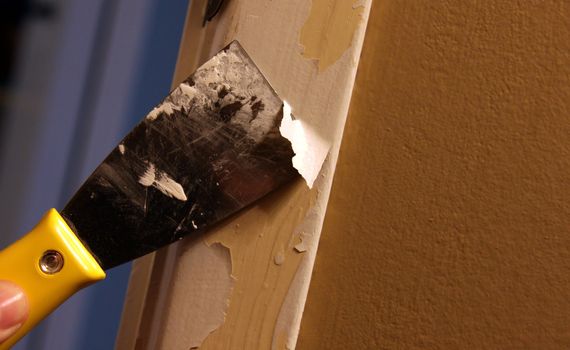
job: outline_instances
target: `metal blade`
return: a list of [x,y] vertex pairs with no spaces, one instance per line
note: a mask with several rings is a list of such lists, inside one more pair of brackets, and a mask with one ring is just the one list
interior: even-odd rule
[[239,44],[234,41],[202,66],[174,90],[135,127],[98,167],[64,208],[62,215],[83,242],[98,260],[105,270],[146,254],[193,233],[205,230],[213,224],[250,204],[298,175],[292,164],[293,153],[290,142],[281,136],[278,129],[282,118],[283,103]]

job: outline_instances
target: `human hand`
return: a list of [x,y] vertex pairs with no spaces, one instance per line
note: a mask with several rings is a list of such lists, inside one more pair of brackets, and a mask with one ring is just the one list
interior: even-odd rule
[[28,305],[27,300],[22,290],[17,286],[12,283],[5,281],[0,281],[0,343],[2,343],[17,331],[28,317]]

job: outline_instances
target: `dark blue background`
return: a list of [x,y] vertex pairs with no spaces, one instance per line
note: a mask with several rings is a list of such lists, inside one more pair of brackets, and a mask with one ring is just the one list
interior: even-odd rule
[[[111,149],[169,90],[188,4],[188,0],[57,0],[37,2],[15,0],[1,3],[6,25],[0,28],[5,43],[2,47],[4,60],[0,63],[3,69],[0,106],[0,223],[0,245],[5,246],[33,227],[46,210],[52,207],[61,209],[69,197]],[[14,348],[20,350],[113,349],[118,328],[131,265],[125,265],[108,271],[108,279],[75,295]]]

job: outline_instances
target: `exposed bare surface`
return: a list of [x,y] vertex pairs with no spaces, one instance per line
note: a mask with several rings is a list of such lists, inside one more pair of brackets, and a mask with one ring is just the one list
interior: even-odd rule
[[330,0],[312,0],[310,13],[300,32],[300,42],[303,47],[303,56],[307,58],[316,60],[319,70],[322,71],[326,69],[337,61],[351,45],[356,32],[361,22],[366,10],[367,1],[344,0],[340,1]]
[[[179,268],[175,270],[174,280],[181,275],[190,277],[193,283],[183,284],[177,283],[170,288],[171,297],[185,299],[184,305],[167,305],[167,308],[178,308],[174,310],[163,310],[167,313],[171,312],[185,316],[181,318],[168,318],[162,336],[166,338],[171,337],[176,339],[181,343],[187,344],[187,349],[198,348],[206,337],[224,323],[235,280],[232,276],[232,268],[230,252],[227,248],[218,243],[208,245],[203,242],[182,247],[179,252],[182,258],[178,262]],[[205,260],[209,261],[209,266],[205,267],[200,264]],[[200,322],[199,326],[194,325],[197,320]]]

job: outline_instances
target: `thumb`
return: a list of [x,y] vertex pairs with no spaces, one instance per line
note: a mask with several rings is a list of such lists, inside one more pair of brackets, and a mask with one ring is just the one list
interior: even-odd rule
[[23,291],[19,287],[12,283],[5,281],[0,281],[0,342],[4,341],[16,332],[21,326],[28,316],[28,303]]

